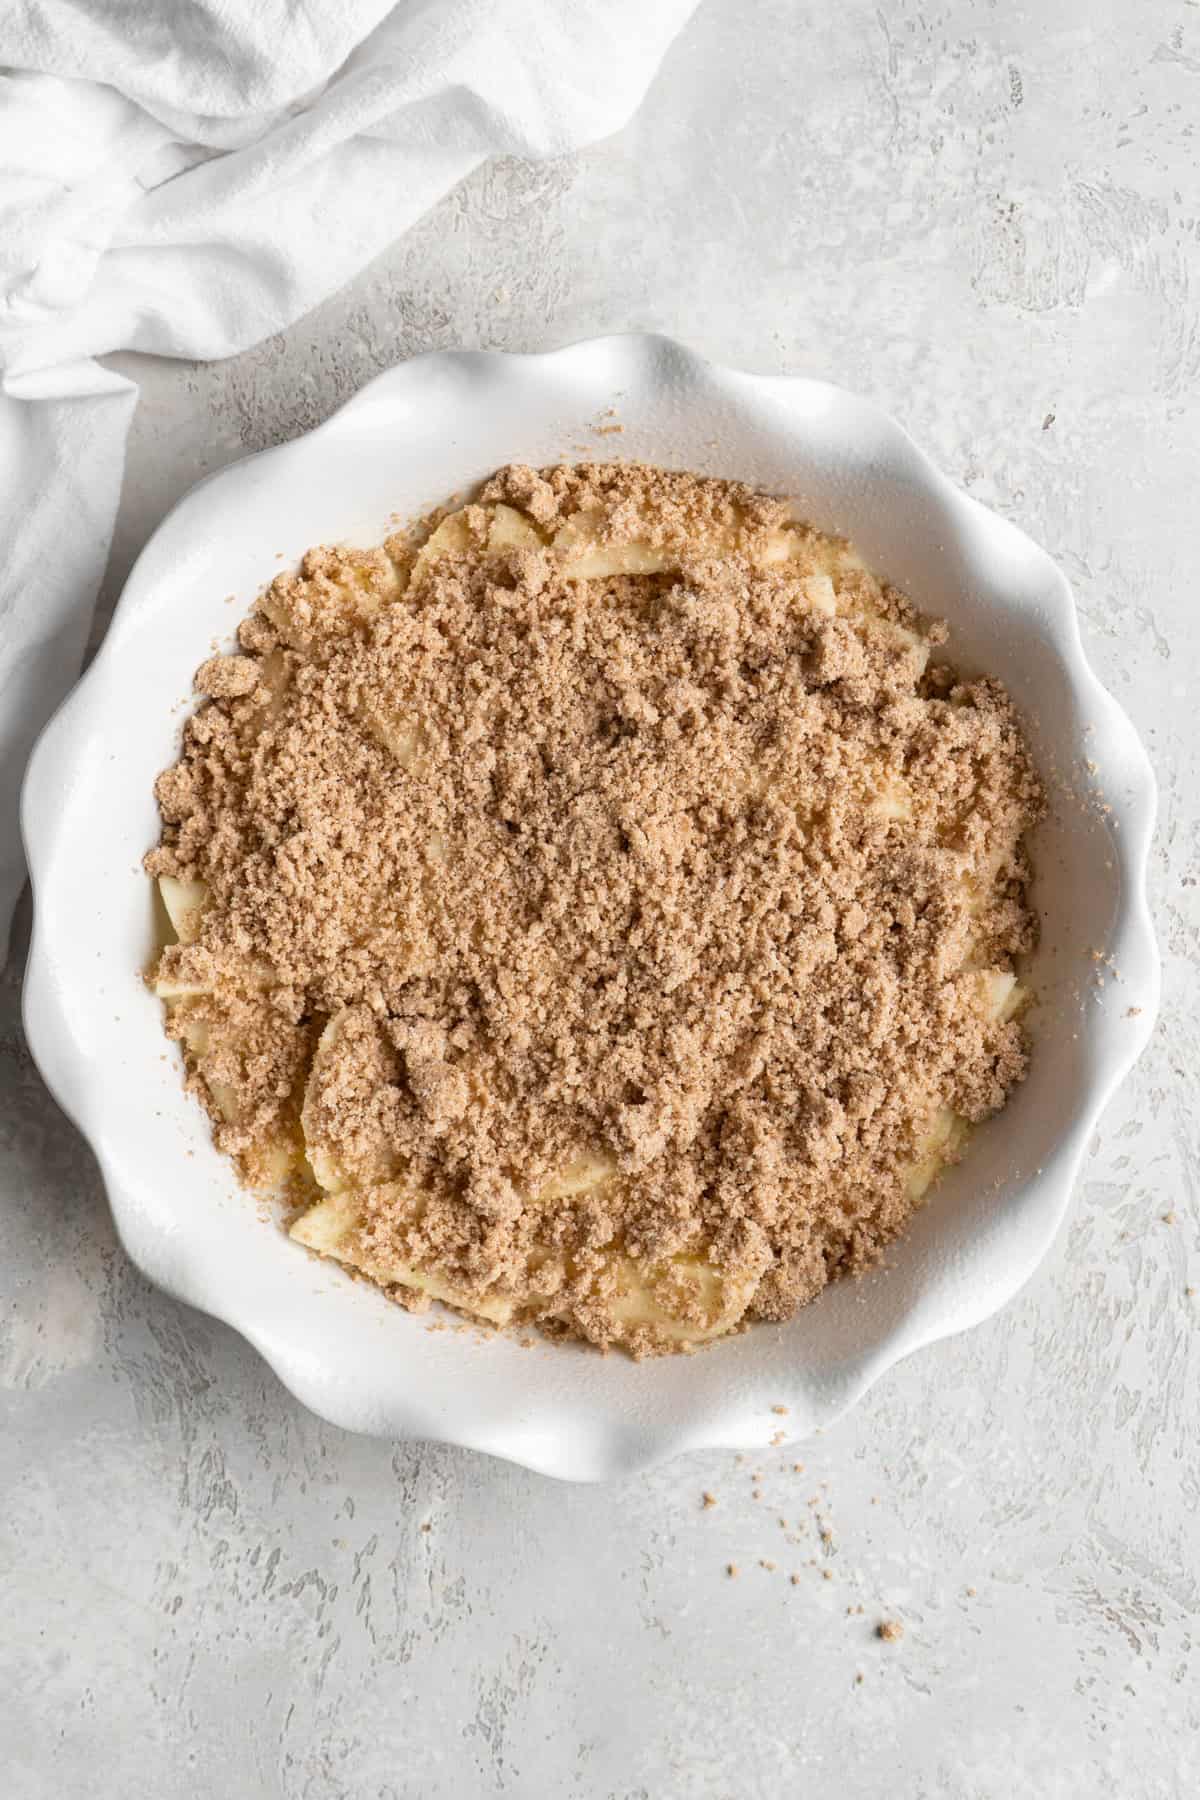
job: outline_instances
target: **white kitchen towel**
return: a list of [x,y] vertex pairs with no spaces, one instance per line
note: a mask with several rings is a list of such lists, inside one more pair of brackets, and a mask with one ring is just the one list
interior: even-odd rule
[[264,0],[6,0],[0,11],[0,544],[0,950],[24,874],[16,822],[20,778],[34,736],[77,673],[112,533],[136,388],[93,359],[121,348],[205,360],[236,354],[295,320],[345,282],[470,170],[494,154],[552,158],[615,131],[632,115],[693,0]]

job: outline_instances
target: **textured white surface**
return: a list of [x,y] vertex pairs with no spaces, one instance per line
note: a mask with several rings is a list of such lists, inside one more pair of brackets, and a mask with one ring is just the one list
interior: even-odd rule
[[[1144,731],[1162,783],[1155,891],[1168,983],[1155,1044],[1105,1119],[1057,1253],[1005,1315],[895,1371],[848,1420],[794,1458],[693,1457],[615,1488],[570,1490],[450,1451],[391,1450],[316,1424],[233,1335],[149,1291],[117,1254],[90,1162],[43,1093],[20,1044],[11,975],[3,1010],[0,1539],[6,1597],[0,1711],[6,1793],[17,1795],[370,1797],[577,1796],[587,1800],[744,1800],[759,1797],[1190,1795],[1200,1782],[1198,1671],[1200,1444],[1200,1256],[1195,1209],[1198,944],[1194,523],[1200,447],[1194,116],[1200,95],[1200,12],[1175,0],[1058,0],[1022,11],[971,1],[839,8],[710,0],[672,53],[639,120],[619,138],[561,166],[482,170],[347,292],[282,339],[223,367],[147,367],[110,587],[169,502],[207,468],[315,422],[378,368],[428,345],[541,346],[616,327],[665,328],[734,365],[831,376],[896,410],[948,470],[1058,554],[1076,583],[1093,663]],[[789,1545],[777,1519],[811,1518],[820,1496],[835,1537]],[[885,1612],[906,1621],[899,1646],[870,1637]]]

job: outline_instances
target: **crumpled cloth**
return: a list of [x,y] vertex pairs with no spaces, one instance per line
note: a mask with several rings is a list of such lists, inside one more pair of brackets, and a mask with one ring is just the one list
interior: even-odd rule
[[33,739],[78,672],[112,534],[137,386],[94,360],[119,349],[212,360],[238,353],[294,321],[338,288],[479,163],[494,155],[553,158],[616,131],[639,105],[668,45],[691,13],[696,0],[196,0],[9,0],[0,16],[0,312],[0,946],[24,877],[16,818],[20,780]]

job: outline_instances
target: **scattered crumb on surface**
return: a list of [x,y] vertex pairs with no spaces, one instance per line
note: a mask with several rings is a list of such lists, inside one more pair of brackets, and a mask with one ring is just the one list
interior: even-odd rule
[[893,1618],[882,1620],[876,1627],[876,1634],[882,1641],[892,1643],[900,1641],[904,1635],[904,1627],[899,1621]]

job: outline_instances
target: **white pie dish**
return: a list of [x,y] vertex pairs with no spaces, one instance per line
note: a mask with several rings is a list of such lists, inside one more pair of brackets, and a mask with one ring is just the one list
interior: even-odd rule
[[[49,1087],[96,1151],[124,1247],[150,1280],[241,1330],[305,1404],[345,1428],[469,1445],[563,1478],[599,1480],[688,1448],[765,1445],[783,1425],[790,1440],[832,1420],[901,1356],[996,1312],[1031,1275],[1066,1213],[1075,1173],[1100,1110],[1147,1040],[1158,1001],[1159,965],[1144,890],[1155,798],[1149,763],[1131,724],[1085,663],[1068,582],[1043,550],[946,481],[893,422],[867,403],[820,383],[719,370],[662,337],[613,337],[542,356],[431,353],[381,375],[316,432],[213,475],[176,506],[141,554],[98,658],[41,737],[25,780],[23,826],[34,888],[35,924],[24,995],[27,1037]],[[159,830],[152,778],[173,759],[194,669],[235,628],[261,585],[315,542],[377,543],[393,514],[416,515],[510,460],[545,463],[586,457],[646,460],[744,479],[793,496],[815,525],[851,536],[869,563],[951,624],[951,660],[1001,676],[1021,707],[1052,803],[1035,845],[1043,939],[1029,976],[1037,994],[1034,1068],[1003,1114],[981,1130],[878,1273],[834,1286],[786,1326],[758,1326],[701,1354],[636,1364],[572,1345],[535,1346],[401,1311],[374,1289],[304,1255],[237,1187],[162,1035],[161,1006],[138,979],[153,944],[152,891],[138,864]]]

